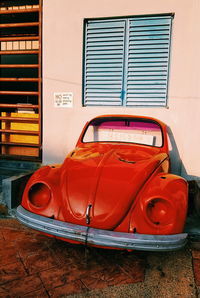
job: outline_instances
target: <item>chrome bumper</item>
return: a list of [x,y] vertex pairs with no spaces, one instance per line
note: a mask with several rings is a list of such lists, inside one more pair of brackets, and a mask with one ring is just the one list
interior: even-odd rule
[[186,245],[187,239],[187,235],[186,233],[171,235],[155,235],[137,234],[119,232],[97,229],[79,225],[73,224],[52,219],[32,213],[28,211],[21,206],[19,206],[16,213],[17,219],[24,224],[29,227],[42,232],[56,236],[80,242],[84,244],[101,246],[105,247],[125,249],[135,250],[152,251],[171,251],[180,249]]

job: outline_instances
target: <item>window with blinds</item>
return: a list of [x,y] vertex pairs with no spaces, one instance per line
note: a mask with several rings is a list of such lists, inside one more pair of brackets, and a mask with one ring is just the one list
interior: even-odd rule
[[85,20],[84,75],[84,95],[83,102],[85,106],[167,106],[167,92],[171,31],[172,15],[154,16],[109,19]]

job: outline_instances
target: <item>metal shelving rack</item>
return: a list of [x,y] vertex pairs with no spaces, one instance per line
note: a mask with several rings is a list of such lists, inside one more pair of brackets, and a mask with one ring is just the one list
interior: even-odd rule
[[0,151],[0,158],[23,160],[41,160],[41,152],[42,148],[41,135],[41,107],[42,79],[41,68],[42,8],[42,0],[9,0],[5,1],[1,1],[0,8],[0,56],[1,60],[0,67]]

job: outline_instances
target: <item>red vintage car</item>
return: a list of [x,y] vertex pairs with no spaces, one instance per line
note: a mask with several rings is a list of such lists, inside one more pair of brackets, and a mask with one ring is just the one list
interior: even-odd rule
[[21,205],[17,209],[17,218],[27,226],[47,234],[69,242],[114,249],[142,250],[163,251],[181,249],[187,241],[187,234],[183,232],[187,214],[188,196],[188,188],[187,183],[182,177],[170,174],[170,165],[166,125],[158,120],[148,117],[125,115],[106,115],[97,117],[86,124],[82,132],[75,148],[66,158],[63,164],[59,166],[45,166],[36,171],[29,180],[24,191]]

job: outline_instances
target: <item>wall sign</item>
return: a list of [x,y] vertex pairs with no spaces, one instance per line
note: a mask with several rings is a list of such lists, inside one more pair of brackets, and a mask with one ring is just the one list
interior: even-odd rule
[[57,93],[54,93],[54,107],[67,108],[72,108],[73,106],[73,93],[71,92],[61,92]]

